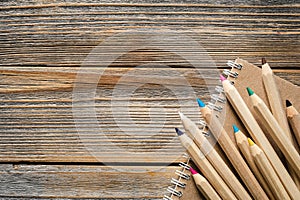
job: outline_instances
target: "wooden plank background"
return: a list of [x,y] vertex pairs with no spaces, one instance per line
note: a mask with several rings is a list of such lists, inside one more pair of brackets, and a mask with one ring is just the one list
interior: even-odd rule
[[[157,33],[163,34],[166,29],[183,32],[202,45],[220,70],[226,68],[226,61],[240,57],[260,66],[261,57],[265,57],[279,76],[300,86],[299,56],[300,50],[300,4],[295,1],[275,1],[271,3],[254,0],[221,1],[213,2],[204,0],[196,1],[102,1],[85,0],[81,1],[38,0],[32,1],[10,1],[2,0],[0,10],[0,183],[0,198],[85,198],[160,199],[174,172],[183,152],[172,128],[181,126],[177,114],[181,102],[193,101],[196,94],[208,102],[210,97],[208,91],[216,85],[216,81],[206,82],[199,76],[199,72],[186,61],[173,53],[169,53],[155,49],[143,49],[127,53],[113,62],[102,76],[94,99],[98,119],[104,126],[114,146],[107,145],[106,137],[99,136],[99,130],[88,125],[89,140],[82,141],[75,125],[72,110],[72,95],[77,73],[83,61],[94,48],[107,38],[131,29],[155,29]],[[116,122],[110,107],[112,100],[125,104],[129,100],[113,96],[114,87],[121,77],[133,69],[142,75],[155,74],[166,79],[156,84],[147,84],[135,91],[129,103],[130,116],[136,125],[150,131],[141,133],[139,128],[130,128],[130,120],[119,111],[121,123],[131,134],[124,134]],[[180,99],[164,86],[169,85],[184,87],[183,83],[176,81],[177,74],[184,76],[195,92],[194,95],[181,90]],[[200,70],[202,75],[209,75],[211,65]],[[198,122],[199,116],[191,111],[188,115]],[[132,152],[136,154],[130,163],[130,157],[123,152]],[[152,65],[142,68],[135,67],[149,62]],[[151,123],[152,116],[156,117],[159,125]],[[136,80],[133,76],[128,83],[134,85]],[[192,49],[186,52],[190,55],[196,54]],[[160,117],[162,107],[166,118]],[[151,131],[159,130],[159,134],[153,135]],[[146,167],[147,172],[140,173]],[[90,113],[85,113],[88,120]]]

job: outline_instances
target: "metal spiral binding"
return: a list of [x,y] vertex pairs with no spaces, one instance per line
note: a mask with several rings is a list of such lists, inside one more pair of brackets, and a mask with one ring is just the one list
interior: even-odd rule
[[222,86],[216,86],[215,89],[216,92],[219,93],[219,94],[224,92],[224,90]]
[[[188,164],[191,158],[185,153],[183,157],[187,158],[187,162],[180,162],[179,165],[183,169],[180,171],[181,170],[176,170],[175,174],[179,177],[178,179],[172,178],[171,181],[172,185],[167,188],[169,195],[164,195],[163,200],[173,200],[175,199],[171,198],[175,196],[179,198],[184,194],[176,189],[180,188],[185,188],[186,184],[181,181],[181,179],[187,179],[185,180],[191,179],[189,175],[185,173],[185,170],[189,170],[190,166]],[[211,95],[212,102],[208,103],[208,106],[212,109],[221,112],[223,108],[223,107],[215,104],[218,103],[218,102],[222,104],[226,102],[226,99],[224,95],[224,90],[222,86],[216,86],[215,88],[216,94]],[[206,124],[204,120],[200,120],[199,125],[201,126],[202,132],[205,137],[209,137],[211,134],[209,130],[207,128]],[[224,69],[222,73],[228,77],[237,78],[238,76],[238,72],[233,72],[232,70]],[[242,65],[238,64],[233,61],[229,61],[228,60],[227,65],[233,69],[234,68],[240,70],[242,69]]]
[[187,174],[179,170],[177,170],[176,169],[175,174],[182,178],[187,180],[190,179],[190,176]]
[[205,137],[209,137],[211,135],[210,131],[202,131],[202,133]]
[[178,197],[181,197],[182,196],[182,192],[181,191],[177,191],[176,189],[170,186],[167,188],[167,191],[174,195]]
[[[231,67],[231,70],[225,69],[224,68],[223,73],[226,77],[227,75],[227,79],[229,77],[236,79],[238,76],[238,72],[235,72],[237,71],[233,69],[236,69],[241,70],[243,66],[242,65],[237,63],[233,61],[228,61],[227,64],[228,67]],[[232,84],[234,83],[233,81]]]
[[219,106],[214,103],[210,102],[209,102],[207,106],[211,109],[216,111],[221,112],[223,108],[222,106]]
[[199,126],[202,128],[206,127],[206,124],[204,120],[199,120]]
[[179,166],[186,169],[187,170],[191,169],[190,168],[190,167],[187,163],[181,162],[180,161]]
[[185,188],[186,184],[182,182],[179,181],[179,180],[173,178],[171,179],[171,183],[172,183],[177,186],[184,188]]
[[235,61],[227,61],[227,65],[230,67],[235,68],[241,70],[242,69],[242,65],[239,64],[234,62]]
[[229,76],[235,78],[239,77],[238,76],[238,73],[236,72],[230,71],[232,70],[224,69],[223,72],[224,75]]
[[189,155],[187,153],[183,153],[182,157],[189,159]]
[[170,196],[164,195],[163,200],[173,200]]
[[225,103],[226,101],[226,99],[217,94],[212,94],[211,98],[216,102]]
[[167,193],[168,191],[169,195],[164,195],[163,200],[173,200],[172,197],[177,196],[175,197],[180,197],[182,196],[182,192],[177,190],[179,189],[177,188],[185,188],[186,184],[181,181],[182,179],[186,180],[190,179],[190,177],[189,175],[185,173],[185,171],[190,169],[190,167],[188,164],[190,158],[185,152],[182,156],[188,160],[185,162],[181,162],[180,161],[179,166],[183,168],[181,170],[177,170],[176,169],[175,174],[178,175],[178,179],[172,178],[171,180],[172,186],[169,186],[167,189]]

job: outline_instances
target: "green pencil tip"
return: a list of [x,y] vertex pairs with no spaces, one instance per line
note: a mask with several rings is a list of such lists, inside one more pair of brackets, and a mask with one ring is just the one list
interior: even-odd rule
[[249,96],[252,96],[254,94],[253,90],[248,87],[247,86],[247,91]]

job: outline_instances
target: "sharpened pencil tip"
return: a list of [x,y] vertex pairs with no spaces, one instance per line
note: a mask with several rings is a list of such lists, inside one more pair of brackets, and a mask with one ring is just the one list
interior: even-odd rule
[[178,113],[181,119],[184,117],[184,114],[179,111],[178,112]]
[[288,107],[292,106],[292,103],[288,100],[286,100],[286,107]]
[[233,126],[234,133],[236,133],[240,130],[239,129],[235,124],[231,125]]
[[248,142],[250,146],[253,146],[255,143],[249,138],[248,137]]
[[177,128],[175,128],[175,130],[178,136],[180,136],[184,134],[182,131]]
[[265,58],[262,58],[262,65],[266,64],[267,62]]
[[252,89],[248,87],[247,86],[247,91],[249,96],[252,96],[254,93]]
[[200,108],[201,106],[201,108],[205,107],[205,103],[198,98],[197,97],[197,102]]
[[228,80],[222,75],[220,75],[220,79],[222,83],[223,81]]
[[194,169],[191,167],[190,166],[190,171],[194,176],[194,174],[198,174],[198,172]]

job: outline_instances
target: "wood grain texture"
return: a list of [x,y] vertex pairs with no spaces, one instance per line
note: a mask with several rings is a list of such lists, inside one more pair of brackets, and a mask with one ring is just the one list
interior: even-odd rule
[[125,172],[129,167],[123,168],[125,171],[121,173],[112,167],[84,165],[74,165],[70,166],[66,165],[20,165],[2,164],[0,167],[0,198],[19,198],[23,197],[32,198],[54,198],[52,197],[61,198],[105,198],[146,199],[148,198],[159,199],[165,191],[161,187],[167,187],[169,183],[170,178],[174,176],[174,171],[180,167],[152,167],[151,171],[145,172],[143,167],[130,167],[131,172]]
[[[129,70],[124,68],[116,68],[108,69],[99,84],[99,90],[95,96],[95,106],[97,118],[102,127],[95,127],[90,120],[93,116],[90,112],[83,113],[83,121],[78,123],[89,125],[86,135],[82,136],[78,131],[74,118],[72,95],[76,74],[72,72],[55,71],[47,72],[27,68],[26,70],[1,70],[2,75],[0,91],[1,98],[0,129],[0,149],[1,153],[0,162],[18,162],[22,161],[35,162],[116,162],[126,162],[131,157],[125,155],[123,151],[131,151],[145,153],[135,157],[131,162],[160,162],[169,163],[181,160],[180,156],[183,151],[174,131],[174,127],[182,127],[177,111],[181,108],[194,122],[199,122],[199,112],[194,98],[200,96],[205,99],[209,99],[209,87],[214,88],[214,81],[206,81],[198,76],[194,69],[156,69],[156,74],[175,74],[175,71],[184,74],[196,93],[190,95],[186,90],[178,89],[182,93],[176,96],[169,89],[153,84],[149,84],[136,91],[132,97],[113,97],[113,91],[118,78]],[[177,81],[171,76],[166,76],[161,84],[168,84],[183,87],[182,82]],[[300,77],[299,71],[295,70],[284,74],[287,79],[292,73],[294,77]],[[125,105],[129,101],[128,107],[130,114],[130,120],[120,105]],[[129,78],[125,85],[130,83],[135,84],[134,78]],[[149,129],[157,130],[157,132],[139,133]],[[201,70],[203,76],[208,76],[207,70]],[[146,73],[148,69],[141,69],[138,74]],[[194,109],[188,109],[188,105],[194,105]],[[118,111],[112,111],[112,106],[116,107]],[[154,117],[155,123],[151,123],[151,117]],[[112,104],[112,100],[118,102],[118,104]],[[159,108],[151,111],[152,107]],[[79,131],[85,129],[80,126]],[[98,144],[100,148],[93,148]],[[153,156],[159,151],[159,155]],[[162,113],[160,109],[165,109]],[[130,127],[134,125],[139,127]]]
[[[167,1],[162,2],[150,1],[103,1],[99,3],[95,1],[42,1],[14,2],[4,1],[0,10],[0,25],[1,66],[9,65],[78,66],[93,48],[108,37],[129,29],[148,28],[155,29],[163,33],[163,29],[171,29],[177,31],[182,31],[200,43],[209,53],[218,65],[224,65],[227,59],[233,59],[241,57],[257,64],[261,57],[269,58],[273,68],[280,67],[298,67],[299,59],[297,55],[299,51],[299,15],[300,5],[293,1],[278,1],[271,5],[256,1],[219,1],[214,4],[208,1],[200,1],[190,3]],[[135,66],[138,60],[144,60],[150,57],[161,59],[162,55],[149,52],[150,54],[140,53],[139,58],[128,56],[113,64],[116,66]],[[188,65],[173,58],[164,61],[170,65],[183,66]]]
[[[142,154],[136,154],[132,162],[160,162],[169,163],[181,160],[180,156],[183,151],[174,131],[174,127],[181,126],[177,111],[183,108],[196,122],[199,118],[197,104],[192,111],[187,105],[194,104],[196,94],[207,95],[209,87],[214,88],[216,80],[212,81],[208,80],[206,85],[203,79],[198,77],[195,70],[183,69],[153,69],[162,79],[156,84],[147,84],[141,87],[128,97],[113,96],[113,92],[119,79],[129,69],[121,68],[113,68],[107,70],[98,85],[99,87],[94,98],[94,105],[100,127],[95,126],[91,121],[93,114],[81,110],[83,121],[76,122],[89,127],[76,127],[74,120],[74,109],[82,109],[84,105],[74,106],[72,99],[74,82],[76,73],[69,72],[47,72],[35,71],[32,67],[32,71],[10,70],[2,70],[2,86],[0,93],[2,97],[1,109],[0,134],[2,138],[0,148],[2,153],[0,159],[4,162],[34,161],[69,162],[127,162],[131,155],[126,155],[123,151],[131,151]],[[171,75],[176,73],[185,75],[196,93],[188,95],[183,82]],[[124,83],[126,87],[131,84],[136,84],[137,76],[127,78],[129,79]],[[166,84],[177,88],[176,96],[171,89],[162,87]],[[136,69],[138,75],[147,73],[147,69]],[[129,117],[126,112],[122,107],[128,102]],[[86,131],[84,136],[77,132]],[[154,76],[141,76],[148,79]],[[208,70],[203,70],[202,74],[206,74]]]
[[[165,187],[168,183],[174,167],[170,166],[152,176],[147,174],[145,184],[141,174],[130,173],[123,177],[103,166],[99,167],[82,165],[77,167],[69,164],[97,163],[113,162],[125,168],[132,164],[161,165],[180,161],[182,152],[173,128],[181,126],[177,112],[181,103],[186,115],[194,121],[199,122],[196,104],[194,110],[187,108],[197,95],[206,102],[210,99],[209,92],[217,84],[213,77],[204,80],[189,62],[176,54],[153,48],[139,49],[120,56],[104,72],[93,99],[98,121],[102,124],[101,128],[103,134],[99,136],[99,127],[92,127],[90,112],[83,113],[84,119],[80,124],[86,124],[88,128],[80,128],[88,133],[83,143],[74,120],[72,102],[73,88],[78,71],[87,55],[102,42],[115,35],[133,29],[151,29],[162,35],[169,29],[179,32],[190,37],[201,45],[220,69],[225,68],[226,61],[240,57],[258,65],[262,57],[266,57],[277,75],[300,86],[299,58],[300,36],[299,18],[300,4],[295,0],[287,2],[278,0],[271,2],[251,0],[243,1],[239,0],[231,1],[220,0],[213,3],[207,0],[179,2],[170,1],[104,0],[100,2],[94,0],[74,1],[46,0],[14,1],[2,0],[0,6],[0,163],[36,162],[37,165],[19,165],[19,169],[13,169],[10,164],[0,164],[0,197],[8,199],[33,198],[98,198],[159,199],[162,195],[157,192],[157,188]],[[159,84],[145,84],[132,94],[129,105],[130,117],[137,126],[133,128],[128,116],[120,109],[113,113],[111,109],[112,102],[121,105],[127,102],[128,98],[112,95],[116,85],[124,75],[132,71],[139,72],[139,79],[134,76],[128,76],[124,85],[135,86],[145,78],[149,81],[149,73],[161,77],[154,79]],[[201,63],[207,63],[207,58],[195,58],[195,50],[186,48],[183,52]],[[195,92],[191,93],[183,89],[187,83],[177,79],[178,75],[185,77]],[[209,77],[212,65],[200,70],[202,75]],[[103,62],[89,68],[91,76],[95,69],[104,68]],[[124,154],[128,151],[137,154],[132,163],[128,162],[130,156]],[[177,97],[168,87],[181,88]],[[135,68],[146,63],[152,64],[142,68]],[[141,133],[141,128],[149,128],[149,132],[145,131]],[[68,166],[58,166],[54,163],[63,163]],[[104,182],[98,181],[97,177],[103,178]],[[89,82],[78,82],[89,86]],[[177,48],[171,44],[167,48]],[[129,130],[125,135],[122,129]],[[125,188],[116,192],[121,186]],[[106,142],[113,142],[113,146]]]

